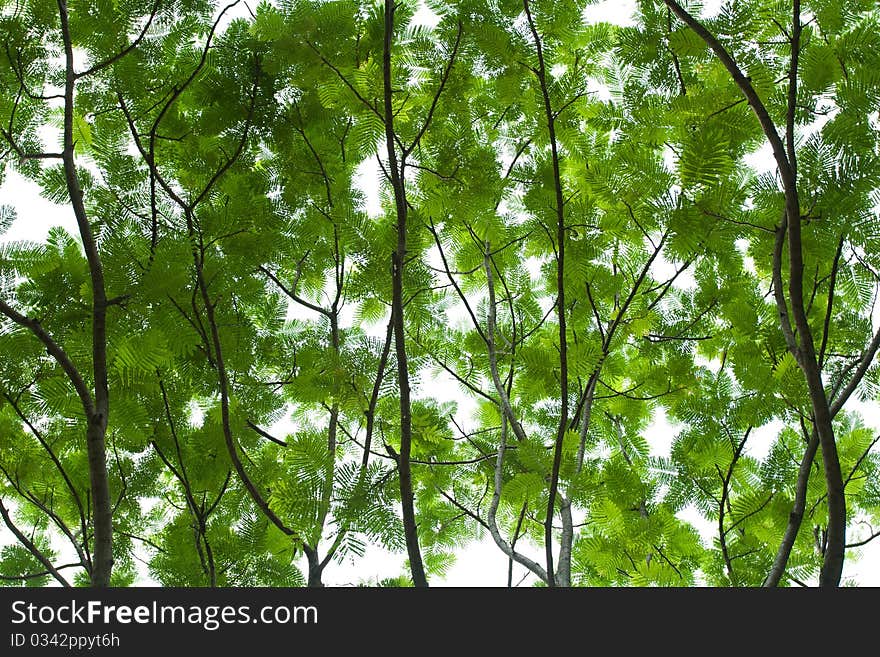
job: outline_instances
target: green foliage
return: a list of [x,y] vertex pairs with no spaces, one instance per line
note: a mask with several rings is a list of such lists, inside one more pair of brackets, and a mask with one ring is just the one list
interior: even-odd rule
[[[42,198],[80,220],[74,231],[53,226],[44,240],[20,241],[17,230],[32,218],[5,197],[0,207],[0,496],[34,547],[78,585],[89,584],[94,543],[84,386],[94,396],[98,377],[93,304],[99,284],[106,288],[107,476],[114,510],[114,586],[151,579],[165,586],[296,586],[340,581],[333,571],[356,565],[363,586],[409,586],[408,574],[381,580],[369,572],[374,548],[406,556],[405,525],[400,516],[401,391],[390,320],[401,189],[406,193],[403,338],[412,386],[412,479],[418,537],[429,577],[440,581],[476,539],[525,553],[570,553],[552,576],[585,586],[761,586],[788,525],[812,428],[812,406],[801,360],[788,349],[772,290],[783,192],[754,111],[705,41],[658,2],[640,1],[633,26],[584,23],[586,1],[520,2],[481,0],[432,3],[434,27],[415,22],[420,2],[396,3],[386,108],[383,3],[349,0],[260,3],[252,14],[203,1],[70,3],[67,45],[56,3],[30,0],[0,14],[6,48],[0,54],[0,181],[20,176],[38,185]],[[750,0],[726,3],[703,23],[731,53],[795,152],[801,208],[805,311],[831,407],[860,370],[850,398],[877,407],[880,374],[873,364],[873,308],[880,282],[878,117],[880,32],[875,2],[806,1],[794,105],[788,106],[790,3]],[[863,405],[837,408],[834,426],[851,527],[880,515],[877,431]],[[791,581],[814,581],[822,564],[828,508],[820,458],[802,483],[807,506],[785,570]],[[43,586],[53,581],[31,549],[4,534],[0,584]],[[74,82],[66,98],[65,44],[76,50]],[[404,171],[396,191],[390,171],[388,115],[395,158]],[[526,573],[549,584],[543,561]],[[780,266],[781,286],[789,290],[791,270]],[[787,265],[791,246],[785,241],[777,257]]]

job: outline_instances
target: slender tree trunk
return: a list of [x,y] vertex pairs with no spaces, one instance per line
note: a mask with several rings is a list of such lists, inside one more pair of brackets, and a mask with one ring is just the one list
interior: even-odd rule
[[364,444],[361,466],[361,476],[365,476],[370,457],[372,440],[375,424],[375,414],[382,382],[384,378],[393,334],[393,318],[390,318],[386,330],[386,334],[377,369],[377,373],[369,401],[367,410],[365,411],[366,421]]
[[800,0],[793,0],[792,8],[791,45],[792,52],[789,76],[788,109],[786,123],[786,141],[788,160],[795,183],[793,189],[787,190],[787,207],[789,238],[789,262],[790,266],[789,293],[795,325],[800,341],[799,349],[801,366],[807,381],[813,413],[813,423],[819,435],[826,481],[828,512],[828,543],[819,583],[823,587],[838,585],[841,577],[845,554],[847,516],[844,486],[828,400],[822,379],[814,341],[806,314],[803,295],[803,274],[804,268],[801,229],[800,203],[797,197],[797,164],[794,132],[797,97],[797,87],[802,27],[800,19]]
[[106,434],[109,412],[109,391],[107,367],[107,344],[106,321],[107,301],[102,263],[86,211],[74,157],[74,99],[76,79],[72,39],[70,33],[66,0],[57,0],[65,54],[65,75],[62,159],[67,189],[78,226],[90,272],[92,292],[92,352],[95,393],[94,406],[86,409],[87,423],[87,444],[94,531],[94,551],[91,584],[96,587],[107,587],[110,583],[113,560],[112,509],[106,460]]
[[[845,556],[847,514],[844,485],[829,408],[817,365],[807,373],[811,396],[814,406],[814,424],[818,432],[826,481],[828,513],[827,544],[819,582],[820,587],[838,587],[841,578]],[[816,357],[813,353],[813,365]]]
[[207,530],[205,525],[203,522],[200,528],[201,537],[204,544],[207,561],[209,586],[214,589],[217,585],[216,566],[212,548],[207,538]]
[[317,550],[304,545],[304,551],[307,559],[308,569],[307,587],[312,588],[324,588],[322,580],[323,566],[319,558]]
[[[556,115],[553,111],[546,78],[546,69],[541,38],[532,17],[528,0],[523,0],[524,9],[535,42],[538,60],[537,76],[542,94],[551,152],[555,190],[556,234],[557,295],[556,308],[558,319],[560,370],[560,400],[561,408],[554,451],[545,523],[545,555],[550,587],[556,586],[553,559],[553,521],[557,497],[564,439],[569,425],[567,339],[564,280],[565,268],[565,246],[566,234],[564,214],[564,200],[555,127]],[[560,560],[564,557],[570,560],[571,552],[563,549],[560,553]],[[565,572],[570,572],[570,563],[564,565],[560,564],[560,569]]]
[[819,446],[818,432],[814,429],[801,462],[796,483],[795,498],[787,527],[773,563],[763,586],[768,587],[774,587],[778,586],[783,576],[792,550],[801,526],[806,506],[808,481],[813,462]]
[[400,449],[397,460],[398,465],[404,533],[413,581],[416,587],[428,587],[424,569],[418,538],[418,530],[415,515],[411,467],[412,430],[410,386],[406,348],[403,294],[403,279],[407,248],[407,204],[405,186],[405,162],[398,162],[395,142],[391,53],[393,40],[395,3],[391,0],[385,0],[385,25],[383,63],[384,85],[384,110],[387,156],[394,193],[396,213],[397,244],[392,259],[392,317],[400,399]]
[[[828,400],[823,384],[812,335],[805,310],[803,295],[803,249],[801,231],[802,224],[794,147],[794,122],[797,92],[798,61],[802,26],[800,20],[800,0],[792,0],[792,30],[789,36],[792,50],[789,75],[788,110],[786,125],[786,145],[782,139],[761,98],[724,46],[705,27],[674,0],[664,0],[668,7],[706,43],[725,67],[753,110],[772,149],[784,188],[786,213],[780,236],[787,228],[789,252],[789,273],[788,294],[794,326],[799,343],[794,343],[792,327],[789,323],[787,303],[781,288],[781,276],[774,276],[774,287],[782,329],[789,347],[803,372],[809,391],[813,423],[819,438],[826,482],[828,513],[828,541],[819,583],[821,587],[839,586],[845,555],[847,515],[844,486]],[[779,266],[778,249],[774,268]]]
[[112,522],[112,507],[107,474],[105,440],[106,425],[98,417],[89,420],[87,434],[88,456],[91,492],[93,503],[94,542],[91,584],[95,587],[109,587],[113,563]]

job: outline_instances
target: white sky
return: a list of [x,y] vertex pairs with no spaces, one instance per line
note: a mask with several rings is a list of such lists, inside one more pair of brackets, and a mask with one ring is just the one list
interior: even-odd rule
[[[55,205],[39,196],[39,186],[14,174],[9,174],[0,189],[0,204],[11,204],[17,209],[18,219],[6,235],[0,236],[0,242],[10,240],[43,241],[51,226],[60,225],[76,235],[75,221],[69,208]],[[488,537],[457,550],[458,559],[445,578],[431,580],[433,586],[504,586],[507,580],[508,560]],[[380,579],[405,573],[405,554],[393,554],[374,546],[368,546],[365,557],[354,562],[329,565],[323,577],[327,585],[350,585],[364,579]],[[857,562],[850,551],[843,578],[853,578],[861,585],[880,586],[880,545],[876,541],[862,551],[863,558]],[[633,0],[606,0],[592,5],[584,12],[587,21],[607,21],[622,25],[633,24],[632,16],[637,3]],[[381,207],[378,191],[379,169],[372,159],[362,165],[359,186],[366,196],[368,212],[378,215]],[[667,454],[675,432],[662,414],[645,432],[655,455]],[[707,545],[711,544],[717,530],[714,523],[709,523],[692,509],[687,509],[679,516],[693,523],[700,531]],[[755,432],[750,441],[751,455],[761,458],[779,426],[775,425]],[[442,401],[455,399],[463,406],[471,405],[463,402],[455,384],[449,381],[441,384],[432,381],[431,394]],[[880,413],[875,405],[861,404],[859,408],[865,415],[868,424],[880,432]],[[768,153],[759,150],[748,163],[758,168],[773,168]],[[417,14],[417,21],[431,26],[436,20],[424,6]],[[721,0],[707,0],[704,4],[704,15],[712,15],[721,7]],[[540,550],[520,544],[517,548],[539,561],[544,560]],[[4,527],[0,527],[0,545],[15,540]],[[514,565],[514,584],[526,573],[522,567]],[[65,551],[65,544],[59,541],[56,547]],[[523,585],[528,585],[534,578],[528,577]]]

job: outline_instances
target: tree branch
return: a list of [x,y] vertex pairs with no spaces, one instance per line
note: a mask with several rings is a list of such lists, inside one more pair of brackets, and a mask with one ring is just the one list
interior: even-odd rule
[[0,499],[0,513],[6,526],[9,530],[18,540],[46,569],[46,571],[50,574],[64,587],[71,587],[71,584],[59,573],[58,568],[54,567],[51,562],[28,537],[19,530],[12,520],[8,511],[4,505],[2,499]]

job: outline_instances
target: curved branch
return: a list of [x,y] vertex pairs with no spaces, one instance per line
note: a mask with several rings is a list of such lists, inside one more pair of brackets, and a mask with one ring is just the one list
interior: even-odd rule
[[494,490],[487,517],[486,525],[494,541],[504,554],[522,565],[537,576],[544,582],[548,582],[548,575],[546,570],[536,562],[516,551],[507,543],[501,535],[496,522],[496,516],[500,501],[502,489],[502,469],[504,456],[506,449],[507,423],[506,416],[502,416],[503,421],[501,443],[496,458],[494,478]]
[[77,79],[82,78],[95,73],[109,66],[118,61],[134,50],[140,44],[157,15],[162,0],[155,0],[147,21],[140,33],[131,44],[123,49],[117,54],[95,65],[84,71],[74,74]]
[[42,552],[27,536],[23,534],[13,522],[8,511],[0,498],[0,515],[8,529],[29,552],[45,567],[47,572],[53,576],[63,587],[71,587],[71,584],[60,574],[58,570]]
[[17,324],[29,329],[44,345],[48,353],[52,356],[67,375],[80,399],[86,416],[91,417],[95,411],[95,405],[91,393],[82,376],[68,355],[54,340],[42,326],[39,320],[30,318],[18,312],[0,298],[0,312]]

